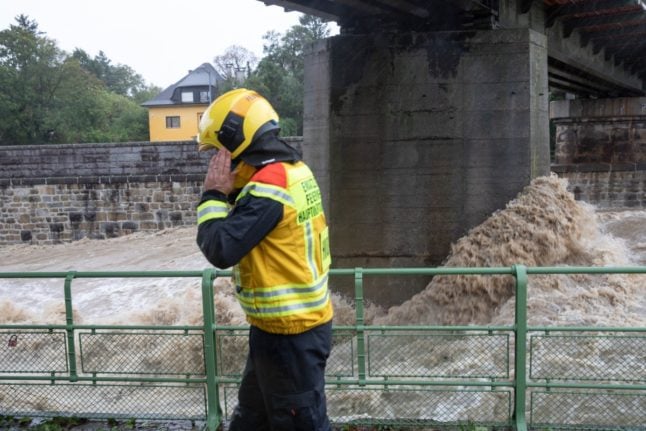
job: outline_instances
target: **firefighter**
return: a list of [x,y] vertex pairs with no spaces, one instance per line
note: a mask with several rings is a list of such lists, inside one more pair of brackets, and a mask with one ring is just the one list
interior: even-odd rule
[[300,152],[279,138],[279,117],[269,102],[257,93],[246,89],[236,89],[221,95],[205,111],[199,125],[199,150],[218,149],[210,162],[204,182],[204,190],[197,209],[198,224],[197,243],[205,257],[217,268],[233,267],[236,295],[250,325],[248,354],[238,394],[238,403],[231,417],[230,431],[287,431],[291,430],[330,431],[324,387],[325,366],[331,349],[331,325],[333,310],[328,289],[328,273],[331,259],[328,238],[328,229],[323,209],[320,190],[310,169],[302,160]]

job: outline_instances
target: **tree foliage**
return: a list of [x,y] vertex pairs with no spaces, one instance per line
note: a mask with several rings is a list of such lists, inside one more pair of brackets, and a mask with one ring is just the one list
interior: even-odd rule
[[303,127],[304,63],[304,52],[307,46],[313,42],[329,36],[330,31],[326,23],[319,18],[303,14],[299,19],[299,24],[291,27],[284,35],[274,31],[267,33],[264,37],[264,56],[247,79],[238,85],[258,91],[270,101],[280,116],[281,132],[283,136],[292,136],[302,134]]
[[16,17],[16,24],[0,32],[0,84],[4,90],[0,95],[0,114],[4,120],[0,124],[0,145],[88,142],[106,142],[148,139],[147,111],[138,104],[152,93],[156,94],[160,89],[147,88],[142,78],[127,66],[113,65],[103,52],[93,58],[78,48],[71,56],[58,48],[55,42],[38,29],[37,23],[24,15]]
[[[77,60],[82,68],[92,74],[102,82],[108,90],[119,95],[130,97],[137,100],[141,99],[142,93],[149,98],[151,90],[146,84],[142,76],[134,71],[130,66],[118,64],[115,66],[102,50],[92,59],[84,50],[77,48],[72,54],[72,58]],[[151,89],[158,93],[161,89],[155,87]]]

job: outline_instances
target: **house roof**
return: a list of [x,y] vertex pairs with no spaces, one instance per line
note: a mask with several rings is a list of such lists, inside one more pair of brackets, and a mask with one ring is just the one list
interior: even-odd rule
[[165,89],[152,99],[141,104],[145,107],[158,106],[177,105],[186,104],[172,99],[172,98],[178,88],[214,87],[212,91],[218,87],[218,83],[224,79],[221,76],[210,63],[204,63],[192,70],[178,81]]

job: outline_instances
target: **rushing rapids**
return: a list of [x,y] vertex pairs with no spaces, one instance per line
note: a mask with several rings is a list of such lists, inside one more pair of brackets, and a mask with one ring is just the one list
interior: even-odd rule
[[[620,266],[645,264],[646,260],[646,210],[596,212],[592,206],[575,200],[564,180],[551,176],[537,178],[503,209],[498,211],[454,244],[443,266],[452,267],[486,267],[519,264],[530,266]],[[9,246],[0,249],[0,271],[24,271],[195,270],[209,266],[194,243],[195,228],[175,228],[152,234],[134,234],[104,241],[83,240],[72,243],[46,246],[30,245]],[[554,276],[530,276],[529,293],[529,323],[621,325],[646,325],[646,286],[635,276]],[[197,280],[163,278],[151,280],[131,279],[79,279],[74,281],[74,305],[79,323],[113,323],[128,322],[168,324],[195,324],[201,321],[200,288]],[[503,276],[437,276],[419,293],[386,311],[369,306],[367,320],[378,324],[455,323],[509,323],[513,317],[513,279]],[[59,323],[64,320],[61,285],[61,280],[0,280],[0,320],[4,323]],[[216,312],[221,323],[244,323],[244,317],[233,296],[233,290],[229,280],[216,280]],[[336,324],[354,323],[352,300],[335,295]]]

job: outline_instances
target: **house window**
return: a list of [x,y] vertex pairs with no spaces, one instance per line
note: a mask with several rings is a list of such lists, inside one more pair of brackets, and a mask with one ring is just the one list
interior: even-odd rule
[[192,91],[181,92],[181,101],[185,103],[190,103],[194,102],[194,95]]
[[207,91],[200,91],[199,95],[200,101],[199,99],[200,103],[206,103],[210,102],[209,97],[209,92]]
[[166,119],[166,128],[180,128],[180,117],[178,116],[167,116]]

